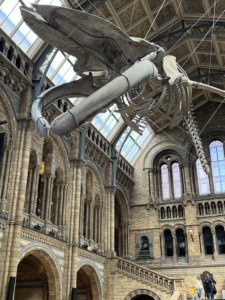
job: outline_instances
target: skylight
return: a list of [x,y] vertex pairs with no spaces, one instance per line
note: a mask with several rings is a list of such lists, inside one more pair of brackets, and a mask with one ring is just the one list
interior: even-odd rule
[[0,26],[11,38],[28,56],[32,58],[32,54],[34,53],[34,47],[37,52],[37,47],[41,45],[42,41],[23,21],[21,16],[20,11],[21,2],[23,2],[26,6],[30,7],[32,3],[58,5],[56,6],[61,6],[63,2],[60,0],[32,0],[34,1],[28,0],[22,0],[24,1],[15,0],[11,1],[7,0],[3,0],[2,4],[0,6]]
[[122,154],[124,158],[126,158],[130,163],[134,163],[140,151],[145,145],[153,136],[153,132],[147,126],[144,130],[142,135],[133,130],[129,127],[128,126],[118,141],[116,145],[116,150]]
[[114,103],[111,107],[106,110],[106,112],[98,114],[93,120],[92,122],[95,127],[110,141],[111,141],[116,132],[118,132],[119,127],[123,124],[123,122],[122,118],[119,113],[116,112],[117,108],[117,107]]
[[[20,12],[20,6],[23,4],[30,7],[32,3],[39,4],[47,4],[59,6],[64,5],[64,0],[59,0],[0,0],[0,28],[18,45],[20,49],[32,59],[44,43],[23,21]],[[74,72],[73,68],[76,58],[63,52],[58,50],[55,55],[49,68],[46,76],[56,85],[58,85],[81,78]],[[152,133],[147,127],[144,131],[142,136],[135,132],[128,127],[119,140],[116,147],[119,152],[130,162],[134,162],[143,147],[152,135]],[[119,113],[116,112],[117,107],[114,103],[112,106],[105,111],[96,115],[92,122],[93,124],[110,142],[113,141],[124,123],[122,118]],[[52,56],[55,52],[55,48],[50,54],[48,54],[45,61],[41,67],[41,70],[44,71]],[[75,104],[79,103],[79,101],[86,101],[82,98],[74,98],[70,100]]]

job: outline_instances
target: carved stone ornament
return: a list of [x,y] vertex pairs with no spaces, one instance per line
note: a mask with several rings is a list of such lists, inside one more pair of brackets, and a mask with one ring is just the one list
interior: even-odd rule
[[187,193],[183,195],[183,202],[184,206],[187,206],[189,202],[193,207],[195,205],[194,196],[193,194]]
[[156,201],[156,198],[149,197],[149,201],[146,206],[146,209],[149,210],[150,210],[151,207],[155,209],[158,209],[158,201]]

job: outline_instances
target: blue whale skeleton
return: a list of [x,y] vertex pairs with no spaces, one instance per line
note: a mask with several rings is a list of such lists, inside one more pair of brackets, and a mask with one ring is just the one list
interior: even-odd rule
[[[21,6],[21,13],[24,20],[33,31],[42,39],[55,47],[76,57],[77,59],[74,65],[74,71],[79,75],[80,79],[51,88],[40,94],[32,104],[32,118],[42,136],[47,136],[50,130],[58,135],[67,134],[114,103],[118,105],[118,111],[128,126],[140,133],[143,129],[138,121],[143,120],[156,128],[175,127],[183,120],[186,124],[194,144],[203,169],[208,173],[209,169],[198,132],[197,126],[192,115],[192,88],[201,89],[218,94],[224,98],[225,91],[208,85],[190,80],[185,72],[176,62],[176,57],[169,55],[165,55],[165,51],[157,45],[146,40],[129,36],[112,23],[94,15],[74,9],[45,5],[33,5],[33,9]],[[55,118],[50,125],[41,113],[46,106],[63,97],[87,97],[71,109]]]

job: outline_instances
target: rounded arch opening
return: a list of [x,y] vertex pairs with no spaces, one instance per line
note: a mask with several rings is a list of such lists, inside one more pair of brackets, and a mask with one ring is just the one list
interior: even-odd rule
[[85,299],[94,300],[102,300],[102,296],[100,283],[96,272],[92,267],[88,265],[84,265],[78,270],[77,275],[77,300]]
[[34,250],[29,253],[22,258],[18,265],[17,272],[15,292],[14,300],[19,300],[21,299],[26,300],[33,299],[40,300],[59,300],[61,297],[61,290],[60,281],[57,268],[54,263],[47,253],[43,251],[38,250]]
[[160,300],[160,298],[153,292],[149,290],[141,289],[137,289],[139,290],[136,290],[130,293],[124,300]]

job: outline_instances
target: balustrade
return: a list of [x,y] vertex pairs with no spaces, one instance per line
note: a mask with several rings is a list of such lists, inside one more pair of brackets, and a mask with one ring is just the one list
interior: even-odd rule
[[174,289],[176,279],[169,278],[163,275],[144,267],[138,265],[132,262],[130,262],[120,258],[117,258],[117,263],[116,267],[123,272],[124,272],[133,276],[138,277],[138,279],[140,279],[156,285],[159,287],[164,289],[172,293]]

